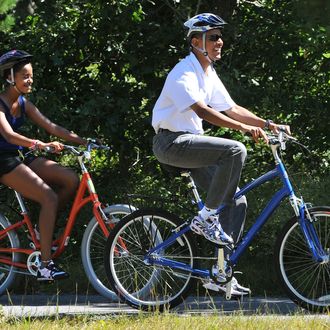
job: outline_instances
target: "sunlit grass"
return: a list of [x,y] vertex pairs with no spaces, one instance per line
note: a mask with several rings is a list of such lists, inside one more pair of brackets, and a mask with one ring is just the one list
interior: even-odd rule
[[306,329],[321,330],[330,328],[330,315],[316,316],[303,316],[299,315],[287,316],[223,316],[215,315],[181,316],[172,314],[154,315],[145,315],[141,314],[132,316],[110,316],[108,317],[102,316],[101,320],[94,317],[83,316],[67,317],[57,319],[56,317],[50,318],[31,318],[19,319],[2,317],[0,320],[0,330],[28,329],[36,329],[40,330],[45,329],[49,330],[66,329],[77,329],[81,330],[88,329],[99,330],[97,329],[134,330],[153,330],[172,329],[170,330],[183,329],[203,330],[210,329],[232,330],[241,329],[248,330],[252,329],[265,330],[273,329],[279,330]]

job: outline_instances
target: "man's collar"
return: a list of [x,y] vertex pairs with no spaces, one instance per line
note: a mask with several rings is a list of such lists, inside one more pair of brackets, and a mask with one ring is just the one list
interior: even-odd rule
[[196,71],[202,74],[204,74],[205,73],[202,66],[197,57],[193,52],[190,52],[189,57],[191,61],[196,69]]
[[[206,73],[203,68],[196,55],[192,52],[190,52],[189,56],[188,56],[191,61],[196,69],[197,72],[203,75],[207,74]],[[213,66],[213,64],[210,64],[211,71],[213,71],[215,70]]]

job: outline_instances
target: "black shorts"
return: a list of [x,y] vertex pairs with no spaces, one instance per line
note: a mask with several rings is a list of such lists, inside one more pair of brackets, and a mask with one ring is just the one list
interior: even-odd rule
[[22,163],[28,166],[35,158],[36,160],[36,156],[32,155],[27,156],[23,161],[19,156],[17,151],[0,151],[0,177],[3,175],[8,173],[15,169],[18,165],[22,164]]

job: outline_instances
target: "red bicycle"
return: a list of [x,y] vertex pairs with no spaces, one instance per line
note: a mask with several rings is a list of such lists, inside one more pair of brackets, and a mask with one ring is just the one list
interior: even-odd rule
[[[90,174],[86,166],[87,161],[91,160],[93,149],[109,150],[108,146],[100,145],[90,142],[85,151],[71,145],[65,145],[63,151],[76,156],[78,162],[81,170],[81,175],[80,184],[68,217],[64,231],[52,241],[53,260],[59,257],[65,250],[69,242],[71,233],[77,218],[79,212],[86,204],[91,203],[93,215],[94,215],[85,229],[81,245],[81,256],[84,269],[87,276],[94,289],[103,296],[112,300],[117,300],[116,294],[109,288],[107,279],[103,264],[103,256],[105,243],[111,229],[122,217],[130,213],[135,209],[131,205],[119,204],[108,206],[100,202]],[[14,194],[19,206],[18,212],[21,218],[16,221],[9,220],[4,214],[0,213],[0,295],[4,293],[11,288],[17,273],[36,276],[40,253],[40,243],[38,237],[38,233],[32,223],[22,196],[17,192],[13,190]],[[29,247],[21,246],[21,245],[20,241],[29,241]],[[26,235],[26,239],[20,240],[20,235]],[[19,231],[20,227],[24,229]]]

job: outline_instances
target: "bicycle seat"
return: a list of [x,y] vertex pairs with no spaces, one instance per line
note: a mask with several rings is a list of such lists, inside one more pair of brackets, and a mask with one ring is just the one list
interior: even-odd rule
[[0,183],[0,191],[7,189],[8,187]]
[[5,200],[6,196],[6,192],[7,186],[6,186],[2,184],[0,184],[0,201],[2,204]]
[[171,174],[175,176],[181,176],[181,174],[185,172],[189,172],[190,170],[186,168],[176,167],[168,164],[160,163],[162,169]]

